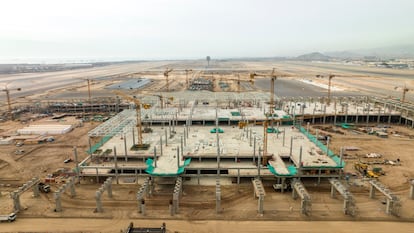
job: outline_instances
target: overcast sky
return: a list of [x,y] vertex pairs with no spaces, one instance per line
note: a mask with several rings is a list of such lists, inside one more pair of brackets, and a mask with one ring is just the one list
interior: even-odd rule
[[231,0],[70,0],[1,0],[0,5],[0,59],[52,58],[141,59],[202,58],[208,55],[214,58],[245,57],[293,56],[315,51],[336,51],[410,44],[414,41],[414,1],[410,0]]

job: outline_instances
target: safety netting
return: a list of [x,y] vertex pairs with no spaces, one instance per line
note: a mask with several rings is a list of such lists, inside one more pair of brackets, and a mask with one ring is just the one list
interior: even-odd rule
[[191,158],[186,159],[184,162],[183,166],[180,166],[177,171],[176,173],[160,173],[154,172],[155,168],[153,165],[154,163],[153,159],[150,158],[146,160],[147,169],[144,171],[147,173],[154,176],[175,176],[179,175],[183,173],[185,169],[185,167],[189,165],[191,161]]
[[[327,151],[327,155],[337,164],[334,168],[342,168],[345,166],[345,162],[344,161],[340,161],[342,160],[330,150],[321,142],[313,135],[307,132],[306,129],[301,126],[299,126],[299,130],[312,142],[323,151]],[[332,168],[332,166],[320,166],[320,168]]]

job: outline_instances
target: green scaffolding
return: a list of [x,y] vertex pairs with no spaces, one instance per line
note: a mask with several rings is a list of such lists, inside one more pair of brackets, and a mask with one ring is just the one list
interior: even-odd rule
[[191,158],[189,158],[184,161],[184,165],[179,167],[176,173],[155,173],[154,171],[155,167],[153,165],[154,160],[150,158],[146,160],[147,170],[146,168],[145,172],[153,176],[175,176],[179,175],[183,173],[185,169],[185,167],[189,165],[191,161]]

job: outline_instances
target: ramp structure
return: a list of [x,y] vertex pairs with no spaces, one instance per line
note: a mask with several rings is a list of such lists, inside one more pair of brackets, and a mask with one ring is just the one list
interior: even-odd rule
[[264,212],[263,204],[265,195],[266,195],[263,185],[261,180],[257,178],[256,178],[252,180],[254,188],[254,196],[257,197],[258,197],[258,212],[259,214],[263,214]]
[[343,207],[343,211],[345,215],[355,216],[357,211],[354,198],[350,192],[339,180],[335,179],[328,179],[331,184],[331,197],[335,199],[336,193],[336,191],[340,193],[343,196],[344,200]]
[[299,196],[301,199],[301,214],[308,215],[310,215],[311,209],[311,198],[304,186],[302,182],[299,180],[294,180],[292,184],[293,189],[292,190],[292,195],[293,199],[295,199]]
[[54,197],[56,205],[55,212],[60,212],[62,211],[61,198],[61,194],[65,192],[68,188],[70,189],[71,197],[72,198],[76,196],[76,194],[74,184],[74,177],[70,177],[68,182],[63,185],[54,193]]
[[372,200],[375,196],[375,191],[377,190],[381,192],[387,199],[386,200],[386,208],[385,212],[390,215],[399,216],[400,214],[401,203],[399,197],[398,197],[394,194],[384,185],[378,181],[376,180],[370,180],[369,183],[371,184],[370,191],[370,197]]
[[13,208],[15,213],[19,212],[21,209],[20,195],[31,188],[32,188],[34,197],[38,197],[39,195],[39,190],[38,183],[40,182],[39,178],[36,178],[36,177],[24,184],[16,190],[10,193],[11,200],[12,198],[13,200]]
[[103,212],[101,197],[104,192],[107,191],[109,199],[110,198],[112,198],[112,177],[109,177],[100,188],[96,192],[95,199],[96,197],[96,211],[99,212]]

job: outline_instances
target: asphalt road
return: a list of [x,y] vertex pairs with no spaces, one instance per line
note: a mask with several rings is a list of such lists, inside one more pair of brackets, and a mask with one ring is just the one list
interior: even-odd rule
[[[286,79],[280,78],[275,81],[275,95],[282,97],[308,97],[308,96],[312,97],[316,97],[327,96],[327,89],[326,89],[295,80],[291,79]],[[263,79],[259,79],[254,82],[256,87],[266,91],[270,91],[270,80]],[[331,91],[331,96],[353,96],[360,95],[362,94],[357,92],[335,91]]]

